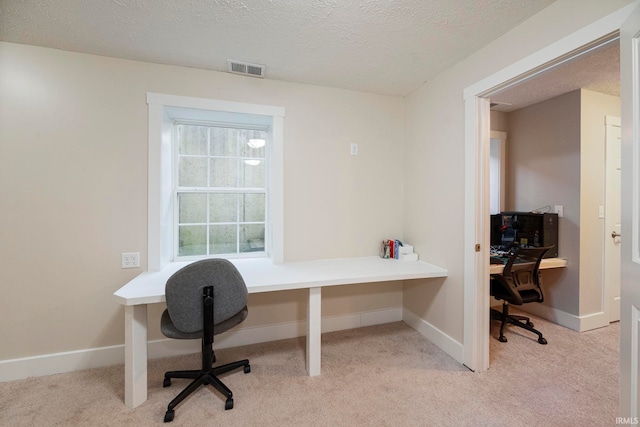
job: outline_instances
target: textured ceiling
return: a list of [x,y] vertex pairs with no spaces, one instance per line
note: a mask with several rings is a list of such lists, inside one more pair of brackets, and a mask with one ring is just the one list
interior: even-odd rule
[[405,95],[433,76],[495,39],[553,2],[552,0],[226,0],[0,0],[0,40],[142,61],[225,71],[227,58],[266,65],[266,78],[314,84],[386,94]]
[[617,40],[602,47],[552,69],[539,76],[507,90],[501,92],[491,97],[491,103],[506,103],[491,108],[496,111],[510,112],[554,97],[581,88],[616,96],[620,97],[620,82],[619,43]]

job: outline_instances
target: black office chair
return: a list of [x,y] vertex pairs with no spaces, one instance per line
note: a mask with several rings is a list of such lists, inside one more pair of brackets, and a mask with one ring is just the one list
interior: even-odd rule
[[542,302],[544,298],[541,286],[541,280],[539,268],[543,256],[551,247],[530,247],[516,249],[508,259],[506,263],[502,274],[491,274],[490,295],[503,302],[502,312],[491,308],[491,318],[501,321],[499,341],[507,342],[504,332],[505,325],[509,323],[532,332],[538,335],[538,343],[547,345],[547,340],[543,337],[542,333],[535,329],[533,324],[528,317],[509,314],[509,304],[518,305],[534,302]]
[[175,413],[174,408],[201,385],[210,384],[226,397],[225,410],[233,409],[233,398],[231,390],[217,376],[243,366],[245,374],[250,372],[250,365],[247,359],[219,366],[214,368],[215,356],[213,349],[214,336],[228,330],[242,322],[247,316],[247,289],[243,278],[232,263],[223,259],[207,259],[190,264],[173,274],[166,283],[166,296],[167,308],[161,316],[161,331],[167,337],[177,339],[202,339],[202,366],[201,370],[171,371],[165,373],[163,387],[170,387],[172,378],[194,379],[187,387],[170,402],[164,418],[165,423],[172,421]]

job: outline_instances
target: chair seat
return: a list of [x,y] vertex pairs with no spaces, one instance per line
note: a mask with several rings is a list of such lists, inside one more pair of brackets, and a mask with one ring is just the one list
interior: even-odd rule
[[[173,324],[169,315],[168,310],[165,310],[161,317],[161,332],[169,338],[176,339],[198,339],[202,338],[203,330],[192,333],[185,333],[178,330]],[[245,305],[244,309],[235,315],[221,323],[214,326],[214,335],[222,333],[232,328],[245,320],[248,314],[248,309]]]
[[522,298],[523,302],[523,303],[538,302],[542,299],[539,293],[535,290],[527,290],[525,291],[521,291],[520,294]]

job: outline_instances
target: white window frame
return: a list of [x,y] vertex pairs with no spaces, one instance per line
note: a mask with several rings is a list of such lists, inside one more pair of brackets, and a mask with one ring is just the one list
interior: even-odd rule
[[266,255],[275,263],[282,263],[284,254],[283,211],[283,129],[285,110],[281,107],[153,93],[147,93],[148,117],[148,271],[159,271],[174,260],[174,214],[175,204],[173,194],[174,165],[172,147],[173,122],[179,109],[190,109],[193,113],[206,115],[212,112],[223,116],[227,113],[261,116],[271,124],[271,140],[270,165],[268,169],[268,213],[269,229],[265,247]]

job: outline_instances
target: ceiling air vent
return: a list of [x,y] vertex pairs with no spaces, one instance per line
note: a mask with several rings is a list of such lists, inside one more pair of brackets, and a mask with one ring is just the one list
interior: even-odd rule
[[240,74],[249,76],[256,77],[264,78],[265,66],[263,65],[249,63],[233,60],[227,60],[228,67],[228,71],[232,73]]

